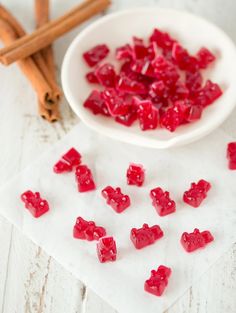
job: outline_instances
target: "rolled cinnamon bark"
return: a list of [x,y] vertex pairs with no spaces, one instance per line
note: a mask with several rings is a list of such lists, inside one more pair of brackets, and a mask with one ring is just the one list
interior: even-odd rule
[[[52,90],[52,99],[48,102],[43,102],[46,108],[53,110],[52,106],[57,104],[60,99],[62,94],[61,90],[55,80],[55,76],[52,73],[45,61],[41,52],[37,52],[31,57],[33,57],[35,62],[42,73],[45,79],[51,88]],[[17,19],[2,5],[0,5],[0,17],[6,20],[12,27],[16,33],[18,38],[26,35],[26,33],[24,29]]]
[[[42,26],[48,22],[49,20],[49,4],[50,6],[49,0],[35,0],[35,11],[36,27],[38,28]],[[53,50],[51,45],[41,50],[41,54],[49,71],[52,78],[56,81],[56,73],[54,59]],[[58,106],[53,110],[48,110],[47,108],[45,112],[45,108],[40,102],[39,107],[39,113],[42,117],[54,122],[60,119],[60,114]],[[58,103],[60,99],[61,98],[58,98]],[[47,117],[44,116],[47,115]]]
[[24,36],[8,47],[0,50],[0,60],[4,65],[8,65],[16,61],[16,60],[24,58],[46,47],[52,43],[56,39],[72,29],[83,22],[102,11],[106,9],[110,3],[110,0],[86,0],[75,8],[63,16],[57,19],[46,24],[35,31],[32,34]]
[[[34,61],[31,57],[28,57],[24,59],[19,61],[18,62],[18,63],[22,71],[31,83],[36,92],[41,103],[48,103],[53,102],[52,91],[52,90]],[[15,41],[18,37],[17,33],[15,32],[13,28],[7,21],[2,18],[0,18],[0,37],[4,44],[7,45]]]

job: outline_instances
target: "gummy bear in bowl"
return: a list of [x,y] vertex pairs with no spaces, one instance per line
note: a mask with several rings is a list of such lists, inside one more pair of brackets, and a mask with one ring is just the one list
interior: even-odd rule
[[221,124],[231,113],[236,103],[236,49],[230,38],[216,26],[201,18],[185,12],[154,7],[146,9],[135,9],[111,14],[96,21],[79,33],[68,49],[63,62],[62,73],[62,83],[66,98],[74,111],[86,125],[103,134],[122,141],[146,147],[165,148],[187,144],[208,134]]

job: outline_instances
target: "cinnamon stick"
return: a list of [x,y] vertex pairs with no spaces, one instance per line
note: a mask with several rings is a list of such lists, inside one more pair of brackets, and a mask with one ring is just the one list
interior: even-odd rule
[[86,0],[63,16],[55,20],[50,22],[36,30],[32,34],[24,36],[8,47],[0,50],[0,61],[5,65],[9,65],[17,60],[22,59],[50,45],[53,41],[83,22],[98,13],[106,9],[110,3],[110,0]]
[[[48,22],[49,20],[49,0],[35,0],[35,11],[36,27],[38,28],[42,26]],[[55,67],[53,51],[52,47],[51,45],[41,50],[41,52],[42,56],[53,79],[56,80]],[[52,110],[46,109],[40,102],[39,105],[39,113],[42,117],[51,121],[52,122],[54,122],[60,119],[60,113],[58,107],[56,109]]]
[[[31,83],[33,87],[37,93],[41,103],[50,103],[52,100],[52,90],[45,79],[44,78],[41,72],[34,61],[32,57],[28,57],[24,59],[19,61],[18,62],[18,63],[22,71]],[[18,37],[18,36],[14,29],[13,28],[7,21],[0,17],[0,38],[3,42],[6,45],[10,44],[15,41]]]
[[[45,79],[51,88],[52,90],[52,97],[51,101],[44,103],[44,104],[47,108],[52,109],[52,105],[57,105],[57,103],[60,99],[62,94],[60,89],[58,85],[55,80],[55,78],[52,74],[45,61],[41,53],[37,51],[33,56],[35,62],[42,73]],[[26,33],[24,29],[18,20],[2,5],[0,5],[0,17],[6,20],[12,27],[16,33],[18,37],[21,37],[26,35]]]

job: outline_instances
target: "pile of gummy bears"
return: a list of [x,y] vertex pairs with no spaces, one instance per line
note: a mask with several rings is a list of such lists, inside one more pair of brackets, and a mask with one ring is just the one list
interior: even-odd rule
[[196,55],[191,55],[176,39],[172,38],[169,34],[158,29],[154,29],[153,33],[150,36],[147,43],[142,39],[133,36],[133,44],[126,44],[116,49],[115,58],[119,62],[119,66],[116,70],[114,65],[110,63],[100,63],[106,58],[110,51],[106,44],[97,45],[84,53],[83,57],[87,65],[94,69],[86,74],[86,78],[89,83],[100,87],[93,90],[84,103],[84,107],[90,110],[95,115],[100,114],[104,116],[112,118],[117,122],[129,127],[138,119],[141,130],[151,130],[161,127],[173,132],[181,125],[195,121],[201,118],[203,110],[214,102],[222,95],[222,91],[219,85],[209,80],[203,81],[203,71],[211,65],[215,60],[215,56],[205,47],[200,48]]

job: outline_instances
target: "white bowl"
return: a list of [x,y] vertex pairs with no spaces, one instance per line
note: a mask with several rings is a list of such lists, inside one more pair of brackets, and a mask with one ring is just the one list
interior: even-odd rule
[[[95,130],[107,136],[126,142],[142,146],[157,148],[165,148],[187,144],[208,134],[221,124],[228,116],[232,111],[236,103],[236,49],[232,41],[224,32],[214,25],[201,18],[185,12],[174,10],[153,7],[151,8],[143,8],[128,10],[108,15],[94,22],[78,34],[69,47],[64,58],[62,69],[62,84],[65,95],[71,107],[84,123]],[[110,47],[112,52],[106,61],[110,61],[115,62],[114,54],[115,48],[123,44],[131,41],[132,36],[147,38],[155,27],[159,28],[168,32],[180,41],[190,52],[195,53],[200,47],[205,46],[214,52],[217,56],[217,60],[206,73],[206,77],[220,84],[225,93],[212,105],[205,109],[202,117],[199,121],[182,126],[172,133],[164,129],[159,129],[148,131],[141,131],[139,127],[138,123],[130,127],[126,127],[117,123],[111,119],[98,115],[94,115],[88,110],[83,107],[83,102],[94,87],[86,82],[85,75],[90,69],[86,65],[82,58],[82,53],[97,44],[106,43]]]

